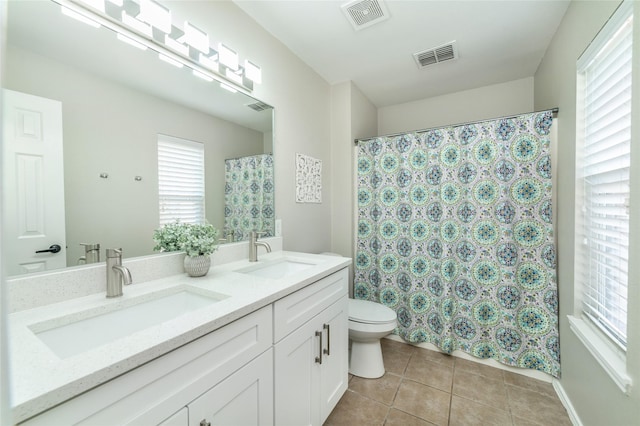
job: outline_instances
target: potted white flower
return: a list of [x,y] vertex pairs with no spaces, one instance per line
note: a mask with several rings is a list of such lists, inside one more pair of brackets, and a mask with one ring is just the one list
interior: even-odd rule
[[208,273],[211,263],[211,259],[210,255],[217,249],[218,237],[218,231],[212,224],[190,224],[175,222],[177,223],[167,224],[154,232],[154,239],[157,244],[154,250],[169,251],[184,251],[186,255],[184,261],[185,270],[189,276],[196,277],[203,276]]

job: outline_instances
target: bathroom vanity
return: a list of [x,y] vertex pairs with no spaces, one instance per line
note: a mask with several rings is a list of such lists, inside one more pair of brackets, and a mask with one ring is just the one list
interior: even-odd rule
[[322,424],[347,388],[348,368],[348,269],[351,259],[280,251],[260,256],[259,262],[237,261],[213,267],[207,276],[195,279],[179,274],[126,287],[121,298],[107,300],[101,292],[10,314],[14,417],[16,423],[27,425],[76,424],[206,425],[223,424]]

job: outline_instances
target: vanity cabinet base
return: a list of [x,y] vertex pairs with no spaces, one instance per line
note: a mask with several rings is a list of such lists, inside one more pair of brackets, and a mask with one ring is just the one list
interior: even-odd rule
[[249,363],[272,346],[272,306],[269,305],[226,326],[162,356],[106,383],[21,423],[26,426],[49,425],[157,425],[178,414],[176,410],[186,406]]
[[344,268],[309,285],[275,302],[130,371],[114,379],[25,421],[19,425],[160,425],[164,426],[259,425],[322,425],[348,387],[348,269]]

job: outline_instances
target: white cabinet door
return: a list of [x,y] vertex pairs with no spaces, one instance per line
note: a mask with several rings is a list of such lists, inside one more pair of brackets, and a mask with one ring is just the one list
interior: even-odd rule
[[275,421],[276,425],[320,425],[324,422],[347,389],[348,375],[348,332],[347,297],[346,295],[275,345],[275,406],[276,414]]
[[321,336],[315,334],[320,331],[322,325],[314,318],[280,341],[275,347],[275,424],[279,426],[296,425],[318,425],[320,421],[319,390],[319,357],[322,346],[320,340]]
[[188,405],[190,426],[211,425],[232,425],[237,426],[248,425],[273,425],[273,350],[270,349],[192,402]]
[[348,298],[345,296],[321,313],[324,344],[323,350],[324,354],[320,377],[320,402],[321,424],[325,421],[348,387]]

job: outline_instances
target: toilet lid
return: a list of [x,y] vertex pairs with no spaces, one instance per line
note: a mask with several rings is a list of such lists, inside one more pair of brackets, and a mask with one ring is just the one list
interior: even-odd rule
[[358,322],[375,324],[376,323],[385,323],[395,321],[397,316],[395,311],[381,304],[369,301],[353,299],[349,299],[349,319]]

